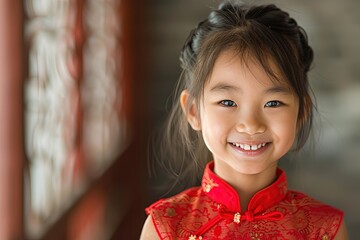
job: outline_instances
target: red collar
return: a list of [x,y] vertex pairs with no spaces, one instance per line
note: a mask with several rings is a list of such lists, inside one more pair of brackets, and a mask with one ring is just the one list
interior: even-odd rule
[[[227,183],[219,177],[213,172],[214,166],[214,161],[207,164],[205,169],[202,181],[202,188],[205,193],[214,201],[222,205],[227,209],[232,212],[241,212],[240,200],[237,192]],[[288,189],[285,172],[278,168],[277,171],[277,180],[269,186],[263,189],[255,194],[250,201],[247,209],[255,214],[261,213],[279,202],[286,196]]]

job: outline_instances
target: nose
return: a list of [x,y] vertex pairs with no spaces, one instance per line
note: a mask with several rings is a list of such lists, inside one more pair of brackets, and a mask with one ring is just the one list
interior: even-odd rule
[[261,114],[256,111],[254,111],[249,109],[247,110],[242,111],[239,114],[238,120],[236,126],[236,130],[241,133],[245,133],[249,135],[253,135],[261,133],[264,133],[266,130],[266,125],[264,120]]

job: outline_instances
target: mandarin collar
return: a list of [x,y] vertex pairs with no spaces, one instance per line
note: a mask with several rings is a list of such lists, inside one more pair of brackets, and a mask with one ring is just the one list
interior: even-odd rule
[[[222,179],[213,172],[214,166],[214,162],[212,161],[206,165],[206,166],[202,180],[202,190],[214,201],[226,207],[229,211],[236,212],[241,212],[240,198],[238,194],[235,189],[230,186],[227,182]],[[252,198],[249,203],[247,211],[251,211],[255,214],[260,213],[271,207],[279,202],[286,196],[288,189],[287,181],[285,172],[278,167],[276,174],[277,174],[277,179],[272,184],[256,193]]]

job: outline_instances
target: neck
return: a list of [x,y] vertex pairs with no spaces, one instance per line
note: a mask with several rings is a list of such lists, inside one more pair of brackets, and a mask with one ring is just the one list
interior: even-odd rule
[[276,175],[277,163],[272,166],[259,173],[251,174],[241,173],[235,170],[228,165],[222,164],[215,164],[214,172],[229,184],[238,192],[241,206],[241,211],[243,212],[247,211],[249,203],[251,199],[256,193],[270,185],[276,180]]

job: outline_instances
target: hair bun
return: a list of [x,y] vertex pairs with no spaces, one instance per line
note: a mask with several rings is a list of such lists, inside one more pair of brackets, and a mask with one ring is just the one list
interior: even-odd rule
[[308,41],[307,35],[303,28],[299,26],[299,35],[302,52],[301,55],[304,68],[304,71],[307,72],[309,71],[313,61],[314,56],[313,49],[309,46]]
[[195,61],[198,50],[200,48],[201,42],[205,34],[204,32],[207,27],[203,25],[208,25],[208,23],[207,19],[198,24],[198,26],[190,31],[190,33],[184,43],[182,50],[180,54],[180,60],[181,66],[183,69],[187,69],[189,67],[193,66]]

